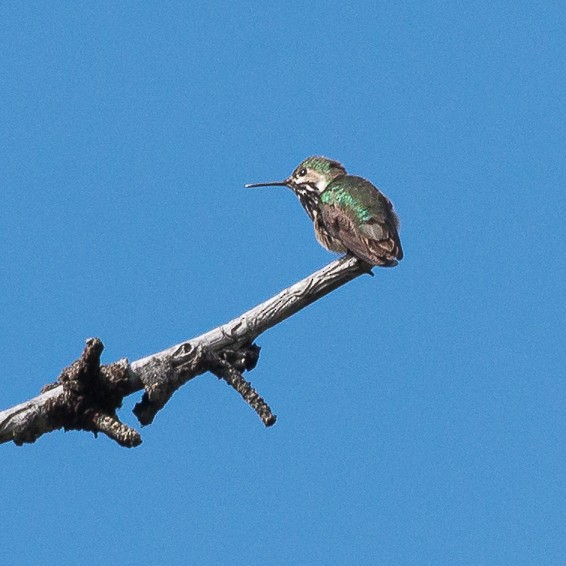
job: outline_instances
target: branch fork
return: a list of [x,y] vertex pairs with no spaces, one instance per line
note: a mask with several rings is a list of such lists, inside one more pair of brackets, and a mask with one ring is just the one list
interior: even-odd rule
[[184,344],[177,348],[173,354],[153,361],[147,366],[141,377],[145,391],[140,402],[132,410],[142,425],[151,424],[157,412],[161,410],[177,389],[196,376],[209,371],[232,386],[258,414],[266,426],[274,424],[276,419],[267,404],[242,375],[243,371],[250,371],[256,366],[259,356],[260,348],[252,342],[237,349],[226,348],[217,353],[202,344],[191,348]]
[[56,383],[43,387],[44,392],[59,384],[63,387],[63,395],[52,399],[47,403],[46,411],[54,429],[61,428],[68,430],[84,430],[93,432],[94,434],[103,433],[122,446],[131,447],[141,444],[141,437],[137,431],[121,422],[116,414],[129,387],[127,360],[122,360],[106,366],[100,366],[100,359],[104,346],[98,337],[86,340],[86,346],[80,358],[62,371]]

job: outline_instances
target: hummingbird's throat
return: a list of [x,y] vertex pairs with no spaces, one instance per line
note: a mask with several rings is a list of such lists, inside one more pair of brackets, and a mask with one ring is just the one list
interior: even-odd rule
[[312,221],[318,213],[320,202],[320,194],[318,188],[306,184],[302,185],[296,185],[292,187],[300,202]]

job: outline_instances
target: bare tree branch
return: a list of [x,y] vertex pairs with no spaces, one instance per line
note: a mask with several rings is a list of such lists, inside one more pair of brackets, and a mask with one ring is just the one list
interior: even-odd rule
[[136,405],[134,412],[142,425],[151,423],[156,414],[179,387],[197,375],[209,371],[229,383],[258,414],[267,427],[276,421],[268,405],[242,376],[242,372],[253,369],[259,356],[259,349],[253,342],[259,335],[332,291],[364,273],[371,273],[370,266],[352,257],[346,256],[332,263],[229,322],[201,335],[157,353],[129,363],[125,360],[106,366],[98,365],[103,346],[99,339],[90,339],[81,358],[63,371],[56,382],[44,387],[42,394],[28,401],[0,412],[0,443],[12,441],[19,445],[28,442],[33,442],[43,434],[60,428],[88,430],[105,434],[123,446],[136,446],[142,441],[137,432],[119,421],[115,412],[124,397],[137,391],[144,390],[141,402]]

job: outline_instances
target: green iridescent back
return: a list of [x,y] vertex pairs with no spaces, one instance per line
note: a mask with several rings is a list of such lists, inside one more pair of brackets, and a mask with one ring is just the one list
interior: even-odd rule
[[387,199],[368,181],[361,177],[351,176],[345,176],[337,179],[330,183],[326,189],[321,195],[321,199],[322,203],[335,206],[341,209],[354,219],[360,222],[366,222],[373,218],[379,221],[384,220],[387,216],[390,209],[390,205]]

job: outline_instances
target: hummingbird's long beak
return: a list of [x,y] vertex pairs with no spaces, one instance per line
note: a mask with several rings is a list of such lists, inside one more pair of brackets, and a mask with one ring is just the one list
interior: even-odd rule
[[268,186],[288,186],[289,181],[288,180],[284,180],[284,181],[273,182],[263,183],[245,184],[244,187],[247,188],[265,187]]

